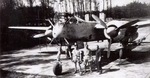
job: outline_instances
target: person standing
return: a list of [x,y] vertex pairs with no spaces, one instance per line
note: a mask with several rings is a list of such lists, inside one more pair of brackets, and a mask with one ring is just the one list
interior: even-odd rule
[[75,66],[75,72],[73,73],[77,73],[77,63],[79,67],[79,71],[80,75],[82,74],[81,67],[81,61],[82,63],[81,58],[81,51],[77,49],[77,46],[75,46],[72,52],[72,61],[74,62]]

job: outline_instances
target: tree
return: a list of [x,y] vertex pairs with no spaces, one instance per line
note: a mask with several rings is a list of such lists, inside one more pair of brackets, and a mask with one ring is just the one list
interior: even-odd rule
[[[137,1],[133,2],[129,4],[128,4],[125,6],[117,6],[113,8],[112,9],[112,17],[115,18],[130,18],[143,17],[148,16],[148,15],[150,12],[149,11],[150,9],[148,5],[144,3],[136,2]],[[109,11],[109,10],[110,9],[106,10]]]

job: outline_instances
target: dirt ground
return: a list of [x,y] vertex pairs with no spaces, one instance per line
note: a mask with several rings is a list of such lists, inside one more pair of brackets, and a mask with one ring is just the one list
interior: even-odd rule
[[[42,46],[41,48],[37,47],[36,47],[29,49],[24,49],[15,51],[11,51],[11,54],[7,54],[1,55],[0,59],[1,73],[1,78],[17,78],[15,77],[22,78],[40,78],[59,77],[73,77],[92,78],[90,77],[96,78],[100,78],[98,77],[105,78],[150,78],[150,51],[143,52],[137,51],[135,51],[131,52],[128,58],[122,60],[121,64],[119,64],[118,55],[118,53],[116,52],[112,52],[111,56],[109,59],[105,58],[105,54],[104,52],[103,62],[102,60],[103,68],[103,74],[100,75],[99,73],[94,70],[93,71],[91,74],[88,70],[84,75],[80,76],[77,72],[77,74],[73,74],[74,70],[74,65],[72,61],[67,59],[66,58],[65,54],[63,54],[61,55],[62,63],[63,68],[62,75],[58,76],[55,76],[52,71],[53,66],[55,63],[56,53],[54,52],[49,52],[50,46],[49,48],[45,47]],[[149,46],[146,44],[147,47],[150,47],[150,46]]]

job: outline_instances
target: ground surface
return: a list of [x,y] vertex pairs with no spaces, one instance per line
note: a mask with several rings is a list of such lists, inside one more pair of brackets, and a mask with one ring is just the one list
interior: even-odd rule
[[[53,46],[54,47],[41,46],[37,46],[32,48],[26,49],[17,50],[8,52],[7,53],[0,56],[0,77],[3,78],[41,78],[60,77],[67,78],[65,77],[71,78],[69,77],[86,78],[130,78],[150,78],[150,43],[142,43],[141,45],[133,49],[131,53],[128,53],[128,58],[122,60],[121,64],[117,64],[119,63],[117,59],[118,57],[118,53],[116,52],[112,52],[111,55],[110,59],[106,59],[104,55],[103,59],[103,63],[102,61],[103,67],[103,74],[99,75],[100,74],[95,71],[94,71],[91,73],[88,72],[81,76],[77,73],[78,74],[73,74],[74,69],[74,65],[72,61],[67,59],[66,58],[65,54],[62,54],[61,57],[62,60],[61,60],[63,67],[62,75],[58,76],[55,76],[52,71],[53,67],[53,65],[57,62],[55,61],[56,57],[56,53],[57,47]],[[141,34],[139,34],[139,38],[147,35],[150,31],[150,27],[145,27],[147,28],[142,28],[137,31]],[[149,35],[145,41],[146,42],[150,41],[150,37]],[[105,46],[107,45],[102,45]]]
[[[118,63],[119,63],[117,59],[117,53],[113,53],[112,57],[110,58],[111,60],[104,58],[103,63],[104,64],[103,69],[103,74],[99,75],[96,71],[92,72],[93,73],[88,72],[82,76],[81,76],[77,73],[78,74],[73,74],[74,69],[74,65],[71,60],[66,59],[66,58],[65,54],[62,54],[61,56],[63,68],[63,74],[59,76],[55,76],[52,71],[52,68],[55,63],[56,53],[54,52],[50,52],[48,51],[53,48],[48,47],[44,47],[38,48],[40,47],[35,47],[35,48],[19,50],[15,51],[11,51],[11,54],[7,54],[1,55],[0,60],[1,72],[2,78],[5,77],[15,78],[15,77],[32,78],[41,78],[46,77],[44,78],[51,77],[75,77],[90,78],[92,77],[97,78],[101,77],[102,78],[150,78],[150,51],[146,52],[135,51],[130,53],[130,55],[128,59],[123,59],[122,63],[119,66]],[[149,47],[150,47],[150,46],[146,46]],[[54,46],[53,49],[55,48]]]

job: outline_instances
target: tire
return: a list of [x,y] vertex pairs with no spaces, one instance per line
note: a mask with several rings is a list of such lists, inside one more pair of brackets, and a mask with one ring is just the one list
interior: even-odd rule
[[61,75],[62,73],[62,64],[59,62],[58,62],[54,65],[53,69],[53,73],[56,75]]

